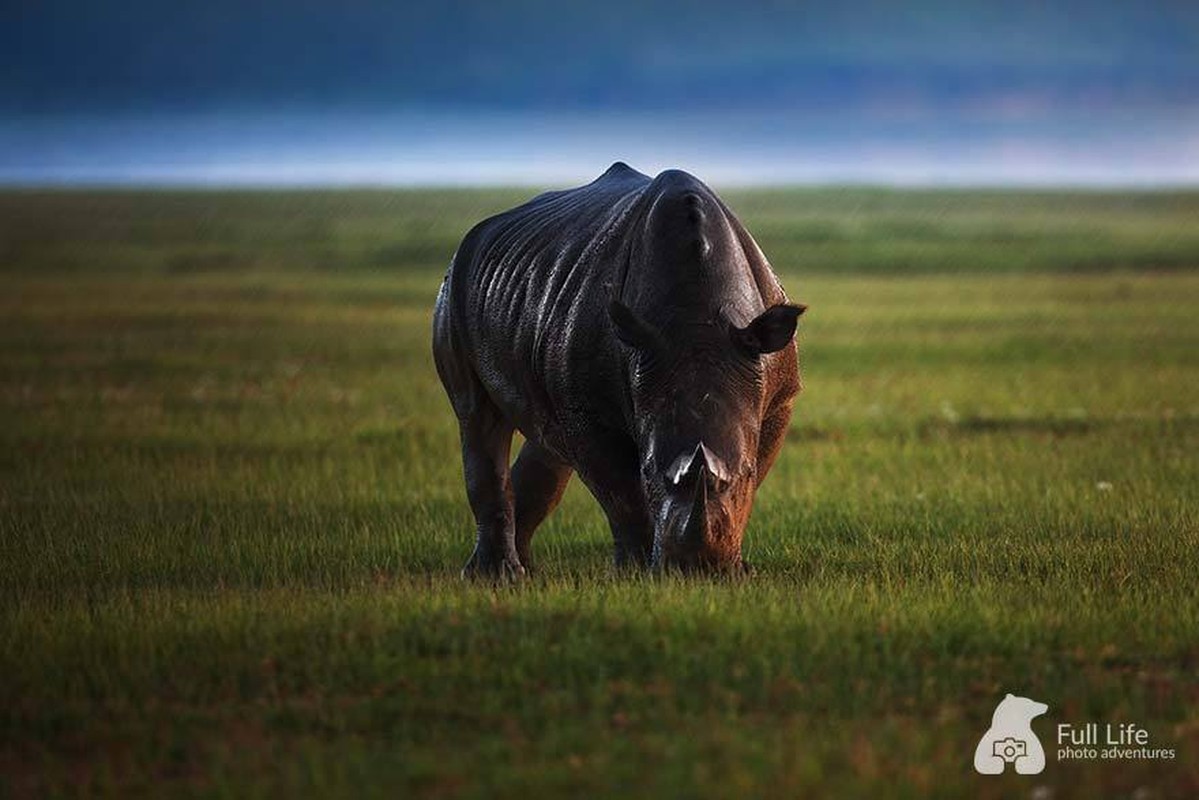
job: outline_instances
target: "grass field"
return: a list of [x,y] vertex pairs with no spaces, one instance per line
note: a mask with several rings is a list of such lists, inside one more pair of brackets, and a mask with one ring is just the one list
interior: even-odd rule
[[[614,576],[599,508],[576,483],[534,543],[536,575],[514,588],[463,584],[457,575],[473,544],[452,419],[428,355],[431,302],[456,240],[475,219],[527,197],[528,191],[236,193],[2,192],[0,204],[0,794],[409,797],[688,796],[1186,797],[1199,795],[1199,193],[1098,194],[814,189],[727,193],[798,300],[811,305],[799,333],[805,384],[786,449],[759,496],[745,548],[758,573],[748,581]],[[972,771],[973,749],[1005,691],[1047,702],[1051,711],[1034,724],[1049,755],[1043,775],[982,777]],[[1057,762],[1056,725],[1137,722],[1175,760]]]

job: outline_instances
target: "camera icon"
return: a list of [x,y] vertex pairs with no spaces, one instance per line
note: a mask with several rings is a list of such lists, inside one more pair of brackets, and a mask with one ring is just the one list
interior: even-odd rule
[[992,749],[992,755],[1002,758],[1006,763],[1013,763],[1019,758],[1027,755],[1027,743],[1023,740],[1012,737],[1007,738],[994,741]]

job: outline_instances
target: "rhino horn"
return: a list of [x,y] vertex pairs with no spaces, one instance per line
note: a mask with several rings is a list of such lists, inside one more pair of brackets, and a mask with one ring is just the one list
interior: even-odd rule
[[709,527],[706,510],[708,495],[708,470],[705,462],[701,458],[693,463],[694,471],[699,472],[695,477],[691,507],[681,536],[683,543],[696,547],[702,547],[707,541],[709,537]]
[[679,486],[689,483],[698,475],[701,468],[708,474],[712,475],[719,481],[727,481],[729,477],[729,470],[725,464],[702,440],[692,452],[684,454],[675,459],[667,473],[668,478],[673,485]]

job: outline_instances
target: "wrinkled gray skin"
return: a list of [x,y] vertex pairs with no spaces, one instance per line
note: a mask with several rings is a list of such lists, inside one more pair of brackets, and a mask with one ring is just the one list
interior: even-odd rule
[[[481,222],[466,235],[454,257],[436,301],[433,335],[434,360],[459,422],[467,493],[477,524],[477,542],[464,575],[521,575],[530,563],[530,540],[536,528],[557,504],[575,471],[603,507],[613,534],[616,564],[708,569],[742,568],[741,543],[754,495],[780,450],[800,383],[793,337],[802,306],[790,305],[768,263],[747,231],[708,187],[684,171],[666,171],[652,179],[619,162],[587,186],[543,194],[525,204]],[[518,429],[527,440],[510,469],[511,438]]]

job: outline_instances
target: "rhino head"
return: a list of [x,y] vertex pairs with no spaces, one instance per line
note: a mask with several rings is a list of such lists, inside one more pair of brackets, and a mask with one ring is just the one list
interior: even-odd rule
[[743,326],[735,325],[719,312],[688,323],[672,320],[668,331],[660,328],[619,301],[612,301],[608,311],[619,339],[630,350],[629,373],[635,436],[640,465],[640,480],[654,525],[652,558],[655,566],[687,570],[741,570],[741,545],[759,480],[759,440],[766,402],[768,355],[791,345],[803,306],[782,304],[772,306]]

